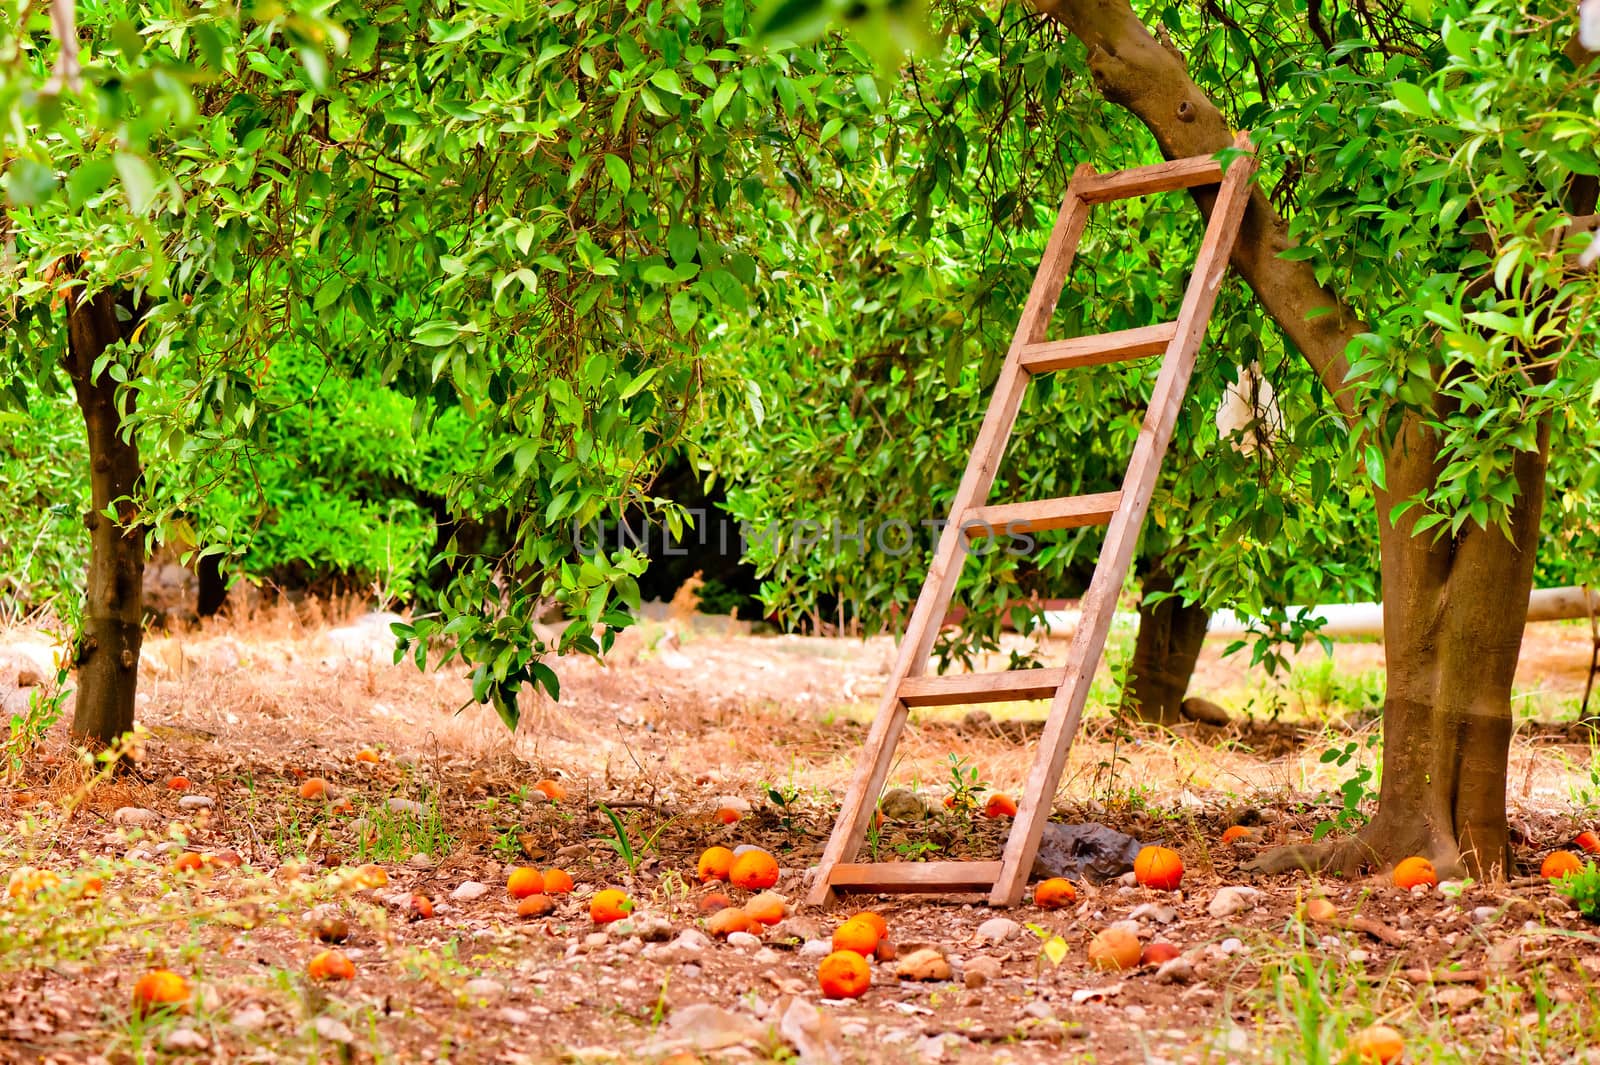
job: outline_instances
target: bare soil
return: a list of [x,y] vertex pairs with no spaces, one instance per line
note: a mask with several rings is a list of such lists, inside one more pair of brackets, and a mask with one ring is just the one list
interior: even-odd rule
[[[516,737],[468,699],[460,676],[389,664],[392,642],[379,626],[283,612],[146,641],[139,712],[149,732],[130,771],[93,780],[56,727],[3,794],[0,858],[74,877],[103,872],[104,895],[73,900],[70,892],[9,899],[0,910],[0,1060],[34,1062],[231,1061],[631,1061],[1052,1062],[1307,1060],[1292,1050],[1305,1024],[1278,996],[1319,964],[1342,973],[1334,998],[1369,1020],[1405,1016],[1474,1060],[1513,1060],[1519,1051],[1492,1028],[1530,1011],[1566,1009],[1575,1025],[1590,1024],[1600,944],[1568,905],[1537,880],[1404,892],[1381,878],[1348,883],[1292,876],[1249,882],[1239,867],[1259,846],[1304,839],[1339,810],[1338,788],[1354,769],[1321,759],[1373,734],[1373,716],[1335,707],[1333,724],[1306,692],[1252,674],[1208,645],[1195,686],[1238,715],[1236,727],[1130,733],[1104,713],[1090,715],[1058,797],[1057,820],[1100,823],[1180,851],[1188,868],[1180,892],[1084,883],[1076,908],[998,913],[971,898],[855,899],[826,912],[803,907],[758,944],[693,943],[703,896],[727,886],[696,883],[696,857],[711,844],[764,846],[780,860],[779,892],[797,902],[826,839],[893,653],[889,641],[742,636],[713,619],[632,632],[609,664],[566,662],[560,704],[530,697]],[[1529,719],[1514,750],[1512,798],[1521,856],[1530,868],[1581,829],[1573,803],[1593,782],[1588,738],[1560,721],[1581,694],[1591,645],[1586,627],[1533,626],[1519,677]],[[1016,794],[1031,759],[1026,711],[1002,707],[988,720],[929,714],[910,729],[890,784],[913,788],[930,806],[927,819],[888,825],[876,844],[880,858],[995,856],[1006,825],[946,807],[953,758],[993,789]],[[805,939],[826,939],[845,914],[868,906],[886,917],[899,957],[931,945],[956,965],[953,981],[898,980],[894,961],[877,962],[872,990],[856,1002],[823,1001]],[[1148,903],[1171,906],[1172,920],[1138,919],[1139,934],[1187,951],[1193,978],[1165,984],[1148,968],[1106,974],[1089,967],[1084,948],[1093,934]],[[503,888],[509,867],[561,865],[579,882],[550,917],[519,919]],[[353,982],[313,984],[304,966],[319,949],[303,917],[330,906],[349,923]],[[198,990],[189,1012],[142,1021],[128,1008],[133,981],[154,966],[183,972]],[[640,909],[622,929],[597,930],[588,917],[588,897],[608,885],[626,888]],[[1334,663],[1340,677],[1382,668],[1381,644],[1340,643]],[[245,864],[176,875],[171,864],[181,852],[237,852]],[[1364,927],[1307,924],[1296,908],[1316,892]],[[342,889],[328,874],[373,861],[386,869],[387,886]],[[1209,914],[1217,889],[1241,883],[1261,892],[1239,914]],[[1001,943],[980,941],[978,927],[998,914],[1023,925]],[[630,872],[601,803],[623,818],[638,865]],[[999,975],[972,987],[960,977],[979,957],[996,959]],[[569,789],[565,801],[545,802],[528,787],[548,777]],[[1222,830],[1242,820],[1255,824],[1251,841],[1223,847]],[[335,801],[300,799],[307,777],[327,779]],[[419,804],[418,825],[388,811],[391,798]],[[749,811],[733,825],[712,816],[731,799]],[[414,893],[435,901],[434,917],[412,919]],[[129,808],[155,813],[143,827],[117,822]],[[452,898],[467,881],[488,885],[480,898]],[[1056,935],[1069,949],[1057,965],[1044,946]],[[182,809],[183,796],[211,798],[206,809]]]

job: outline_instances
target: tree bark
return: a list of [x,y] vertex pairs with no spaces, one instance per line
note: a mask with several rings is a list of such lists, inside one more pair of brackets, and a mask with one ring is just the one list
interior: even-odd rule
[[[85,424],[90,460],[91,508],[83,517],[92,537],[85,603],[76,652],[78,683],[72,730],[76,737],[93,744],[109,745],[132,728],[142,632],[142,586],[146,555],[143,528],[138,524],[129,499],[140,481],[141,465],[136,442],[126,433],[117,403],[117,384],[106,372],[94,373],[95,363],[107,350],[131,336],[139,314],[114,292],[103,292],[69,301],[66,367]],[[124,399],[131,412],[133,397],[131,390]]]
[[1197,604],[1185,604],[1180,595],[1149,603],[1152,593],[1173,591],[1174,579],[1159,565],[1143,576],[1138,631],[1130,672],[1131,676],[1122,697],[1122,711],[1144,722],[1170,726],[1181,722],[1181,706],[1205,638],[1210,612]]

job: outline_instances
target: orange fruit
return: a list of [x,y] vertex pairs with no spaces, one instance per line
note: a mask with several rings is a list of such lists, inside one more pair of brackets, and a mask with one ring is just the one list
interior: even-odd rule
[[1359,1060],[1363,1063],[1374,1063],[1385,1065],[1400,1060],[1404,1050],[1404,1043],[1399,1031],[1384,1025],[1374,1025],[1358,1033],[1353,1043]]
[[374,864],[362,865],[357,871],[356,885],[361,888],[375,888],[389,885],[389,878],[387,872],[382,866]]
[[192,786],[190,780],[182,776],[174,776],[169,779],[167,786],[172,790],[177,791],[183,791],[187,790]]
[[539,870],[529,867],[518,867],[509,874],[507,881],[507,891],[515,899],[523,899],[537,895],[543,895],[545,891],[544,877]]
[[1600,836],[1594,832],[1586,830],[1578,834],[1574,842],[1582,850],[1587,853],[1600,853]]
[[628,916],[634,908],[634,904],[624,891],[616,889],[606,889],[598,892],[591,901],[590,908],[591,919],[596,924],[605,924],[620,920]]
[[1225,845],[1233,843],[1237,840],[1246,839],[1250,838],[1250,832],[1246,827],[1235,825],[1226,829],[1222,835],[1221,842]]
[[888,938],[888,926],[886,920],[876,912],[870,911],[862,911],[852,915],[851,920],[862,920],[872,925],[880,940]]
[[1180,885],[1184,872],[1183,861],[1177,852],[1168,848],[1156,846],[1146,846],[1139,851],[1134,864],[1134,870],[1138,883],[1144,886],[1161,890],[1174,890]]
[[553,803],[563,802],[568,796],[568,791],[562,784],[550,779],[544,779],[534,784],[534,790],[541,792]]
[[732,824],[741,820],[741,816],[739,812],[731,808],[724,807],[718,809],[713,815],[715,820],[723,824]]
[[713,936],[725,936],[734,932],[749,932],[754,922],[750,915],[742,909],[729,907],[717,911],[707,918],[705,924],[706,931]]
[[173,864],[173,871],[178,872],[199,871],[205,863],[201,855],[195,852],[183,852]]
[[520,897],[516,913],[522,917],[538,917],[547,915],[555,910],[556,906],[555,902],[547,895],[540,893]]
[[697,905],[702,913],[711,913],[734,906],[733,901],[726,894],[718,893],[712,893],[702,898]]
[[1392,873],[1393,882],[1399,887],[1408,890],[1418,885],[1436,886],[1438,882],[1437,875],[1430,861],[1424,857],[1414,856],[1403,860],[1396,865]]
[[1002,794],[994,794],[988,800],[984,809],[985,816],[989,818],[1014,818],[1017,813],[1017,807],[1015,803],[1009,796]]
[[818,982],[824,996],[833,999],[845,999],[858,998],[867,991],[871,983],[871,972],[864,958],[854,951],[835,951],[823,959],[818,968]]
[[769,853],[759,850],[751,850],[739,855],[734,859],[728,875],[729,881],[735,886],[749,890],[764,890],[776,884],[779,878],[779,869],[775,858]]
[[1139,964],[1142,953],[1140,943],[1135,935],[1123,928],[1111,927],[1097,934],[1090,942],[1087,953],[1090,962],[1097,968],[1107,970],[1121,970],[1135,967]]
[[548,868],[543,871],[544,893],[550,895],[564,894],[571,893],[575,887],[573,879],[566,871],[558,868]]
[[1059,877],[1045,880],[1036,887],[1034,898],[1035,905],[1048,910],[1061,909],[1076,901],[1077,897],[1076,889],[1070,881]]
[[728,879],[734,860],[733,852],[729,848],[721,846],[714,846],[702,852],[697,865],[697,875],[702,883]]
[[1569,851],[1558,850],[1551,853],[1544,860],[1541,867],[1540,874],[1544,879],[1550,880],[1557,879],[1582,870],[1582,862]]
[[1314,898],[1305,903],[1305,913],[1313,922],[1326,923],[1335,920],[1338,916],[1338,909],[1330,900],[1323,898]]
[[347,980],[355,978],[355,967],[348,957],[340,950],[330,949],[317,954],[307,965],[307,974],[311,979],[321,981]]
[[834,952],[846,951],[855,953],[864,957],[873,954],[882,938],[877,929],[871,922],[860,918],[851,918],[840,925],[832,937],[832,947]]
[[1174,945],[1161,941],[1154,941],[1144,947],[1139,960],[1139,965],[1150,966],[1158,966],[1179,956],[1181,952]]
[[769,892],[764,892],[752,898],[745,904],[744,909],[751,919],[763,925],[774,925],[782,921],[786,915],[787,909],[786,901],[782,896]]
[[329,789],[327,783],[323,778],[317,777],[308,778],[301,786],[299,792],[301,798],[310,800],[327,798]]
[[188,1002],[191,992],[187,980],[179,974],[168,970],[159,969],[147,972],[137,979],[132,993],[133,1009],[136,1014],[142,1014],[155,1009],[179,1007]]
[[380,757],[377,751],[369,748],[360,750],[355,756],[356,761],[362,763],[375,764],[380,761]]
[[431,901],[425,894],[413,894],[410,901],[411,914],[414,919],[426,919],[434,916],[434,907]]
[[230,868],[235,868],[243,865],[243,857],[236,851],[229,849],[204,855],[202,860],[206,866],[218,866]]
[[17,898],[27,895],[34,895],[41,891],[52,889],[59,885],[59,877],[51,871],[35,869],[26,865],[15,870],[9,879],[7,890],[7,895],[12,898]]
[[102,895],[104,887],[103,880],[98,877],[89,877],[80,884],[78,889],[81,896],[87,898],[98,897]]

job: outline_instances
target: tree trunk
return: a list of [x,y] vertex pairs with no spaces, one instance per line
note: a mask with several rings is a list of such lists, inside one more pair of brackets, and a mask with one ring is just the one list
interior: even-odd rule
[[[69,303],[67,369],[85,425],[90,459],[91,509],[83,518],[92,536],[85,603],[77,647],[78,684],[72,730],[79,739],[98,745],[110,744],[132,728],[142,632],[142,586],[146,552],[142,527],[137,524],[130,500],[142,473],[136,442],[124,437],[115,381],[106,373],[93,374],[95,361],[112,346],[129,338],[137,322],[137,313],[114,293],[104,292]],[[105,513],[113,508],[118,518],[108,518]],[[132,391],[124,398],[131,410]]]
[[1181,706],[1203,643],[1210,615],[1202,606],[1184,604],[1181,596],[1170,597],[1153,604],[1148,601],[1152,593],[1173,591],[1174,580],[1163,568],[1159,566],[1142,577],[1142,597],[1139,609],[1139,627],[1128,683],[1123,695],[1122,710],[1143,721],[1168,726],[1181,722]]

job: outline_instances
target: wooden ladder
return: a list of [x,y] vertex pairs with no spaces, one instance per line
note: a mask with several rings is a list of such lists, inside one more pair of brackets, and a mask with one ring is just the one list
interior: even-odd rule
[[[1021,901],[1153,491],[1248,199],[1256,159],[1247,134],[1239,133],[1234,146],[1244,151],[1225,170],[1213,157],[1194,157],[1100,175],[1080,165],[1069,185],[928,573],[909,622],[876,718],[808,897],[811,904],[826,904],[836,892],[887,893],[988,893],[991,905],[1010,906]],[[856,863],[910,708],[1050,698],[1050,712],[1001,861]],[[956,586],[969,540],[1013,530],[1040,531],[1108,523],[1106,536],[1063,667],[947,676],[926,675],[929,655]],[[1031,375],[1165,354],[1120,491],[1010,504],[984,505]],[[1052,342],[1045,335],[1093,204],[1217,183],[1221,185],[1177,321]]]

